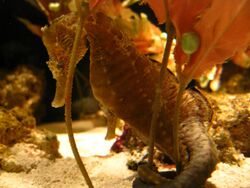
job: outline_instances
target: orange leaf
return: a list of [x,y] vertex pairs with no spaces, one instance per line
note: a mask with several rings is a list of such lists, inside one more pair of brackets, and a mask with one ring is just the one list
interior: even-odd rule
[[[181,41],[181,35],[186,32],[190,32],[194,30],[193,27],[196,22],[197,22],[199,17],[206,8],[210,5],[212,0],[202,0],[204,1],[196,0],[166,0],[167,2],[167,7],[171,21],[175,27],[177,40],[177,44],[175,50],[175,58],[177,65],[178,69],[185,63],[187,56],[183,52],[180,45]],[[145,0],[149,5],[152,9],[157,17],[160,23],[165,22],[166,18],[166,15],[164,5],[165,7],[163,0]]]
[[168,8],[170,16],[172,22],[175,27],[177,40],[177,44],[175,50],[175,58],[177,65],[177,67],[180,66],[186,62],[186,58],[187,58],[186,54],[182,52],[181,45],[181,38],[182,34],[186,32],[190,32],[194,31],[193,25],[198,21],[199,21],[199,18],[202,14],[211,4],[211,0],[201,0],[203,1],[197,0],[169,0],[169,8]]
[[145,3],[148,3],[151,8],[154,12],[155,16],[156,16],[159,23],[164,23],[166,18],[165,10],[165,6],[163,0],[144,0]]
[[199,17],[206,8],[210,5],[212,0],[168,0],[169,2],[168,8],[171,20],[175,26],[176,30],[177,37],[181,34],[179,33],[189,32],[193,30],[193,26],[199,19]]
[[186,77],[198,77],[207,70],[216,64],[221,64],[228,58],[232,57],[236,51],[244,50],[248,46],[250,42],[250,0],[232,0],[228,1],[220,0],[216,0],[212,2],[211,6],[207,9],[194,27],[194,29],[200,36],[201,41],[199,50],[191,56],[189,63],[185,65],[185,67],[182,74]]

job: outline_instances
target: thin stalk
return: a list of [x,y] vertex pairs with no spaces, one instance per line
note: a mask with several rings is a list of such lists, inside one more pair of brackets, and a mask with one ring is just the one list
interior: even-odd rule
[[[180,106],[182,101],[182,97],[184,93],[186,87],[189,82],[183,82],[181,78],[182,77],[179,77],[179,81],[180,83],[177,95],[175,107],[174,113],[173,124],[173,128],[172,132],[173,142],[174,155],[176,164],[176,170],[179,174],[182,168],[181,163],[180,151],[179,136],[179,122],[180,110]],[[177,70],[178,77],[179,76],[181,76],[181,70],[180,66]],[[188,55],[185,63],[183,64],[185,64],[189,63],[190,59],[190,55]]]
[[174,113],[173,126],[173,130],[172,134],[173,138],[173,146],[175,159],[176,165],[176,169],[177,173],[180,173],[182,167],[181,166],[181,161],[179,147],[180,149],[179,138],[179,122],[180,110],[180,106],[182,101],[182,97],[184,93],[186,86],[182,84],[181,83],[177,94],[177,96],[176,103]]
[[159,80],[156,86],[154,101],[152,107],[153,114],[152,115],[150,130],[149,142],[148,155],[148,164],[150,168],[153,166],[154,146],[155,139],[158,119],[161,109],[161,97],[162,87],[166,71],[169,57],[174,36],[174,30],[169,18],[167,10],[167,4],[165,0],[163,0],[166,8],[166,23],[167,39],[163,57],[162,62],[160,73]]
[[71,99],[72,93],[73,77],[74,73],[77,62],[76,61],[76,51],[80,41],[80,36],[82,32],[83,24],[84,21],[82,15],[81,7],[79,1],[75,0],[78,9],[79,17],[76,33],[75,37],[72,51],[69,64],[65,91],[66,89],[65,100],[65,121],[68,134],[68,136],[72,151],[74,155],[75,159],[86,182],[89,188],[93,188],[94,187],[89,176],[85,167],[81,159],[80,155],[78,151],[74,137],[72,128],[71,107]]

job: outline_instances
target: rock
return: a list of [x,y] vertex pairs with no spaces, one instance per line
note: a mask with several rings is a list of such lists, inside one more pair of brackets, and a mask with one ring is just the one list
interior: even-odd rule
[[30,131],[30,129],[23,124],[22,123],[15,115],[11,110],[3,109],[5,108],[0,108],[0,143],[3,144],[7,145],[15,143],[23,137],[25,137]]
[[34,71],[24,66],[19,66],[12,72],[6,75],[0,82],[0,89],[1,87],[0,94],[0,106],[3,106],[9,109],[13,108],[14,107],[21,107],[29,111],[33,112],[40,101],[44,87],[44,85],[42,81],[41,76]]
[[59,142],[58,142],[56,134],[49,131],[45,129],[39,130],[41,129],[33,129],[30,133],[30,134],[23,138],[22,142],[27,143],[31,143],[36,145],[39,150],[43,151],[47,154],[47,158],[53,159],[61,156],[58,150],[59,148]]
[[55,134],[46,130],[40,130],[36,129],[36,123],[35,118],[26,111],[18,107],[9,110],[4,108],[0,108],[0,167],[4,170],[11,172],[28,171],[36,167],[41,160],[45,160],[54,159],[61,156],[58,151],[59,143]]
[[0,160],[1,168],[4,170],[8,172],[19,172],[23,171],[27,172],[34,168],[38,167],[37,166],[41,161],[48,160],[48,157],[45,151],[39,149],[37,145],[33,144],[25,143],[18,143],[6,149],[4,153],[0,156],[1,162]]
[[234,94],[218,93],[220,94],[212,93],[206,93],[206,95],[210,103],[211,103],[214,114],[211,127],[210,126],[209,132],[216,144],[219,151],[219,156],[222,161],[228,163],[237,163],[242,160],[242,153],[249,157],[250,153],[250,141],[249,137],[250,129],[250,93],[240,94]]

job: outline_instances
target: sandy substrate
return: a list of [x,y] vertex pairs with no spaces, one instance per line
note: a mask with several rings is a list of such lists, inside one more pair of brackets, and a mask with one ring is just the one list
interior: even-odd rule
[[[78,147],[83,160],[89,172],[95,187],[100,188],[128,188],[132,187],[132,182],[136,175],[137,174],[127,169],[126,163],[129,156],[129,153],[111,154],[104,156],[108,153],[108,149],[111,145],[113,141],[104,141],[105,132],[105,128],[95,128],[84,132],[80,132],[76,134],[76,139]],[[82,188],[87,187],[75,162],[72,156],[71,150],[67,141],[67,136],[61,131],[59,131],[58,137],[61,143],[60,150],[63,157],[54,161],[50,161],[46,159],[40,161],[36,169],[33,169],[27,173],[23,172],[19,173],[8,173],[0,170],[0,188]],[[206,188],[250,188],[250,158],[247,158],[242,166],[231,166],[227,164],[220,163],[210,179],[208,181]],[[101,156],[90,156],[94,154]],[[77,130],[78,125],[74,126]]]

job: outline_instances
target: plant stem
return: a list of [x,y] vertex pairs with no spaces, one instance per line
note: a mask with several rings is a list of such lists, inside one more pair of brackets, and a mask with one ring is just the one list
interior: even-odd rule
[[161,109],[161,97],[162,87],[166,71],[167,67],[167,65],[171,49],[172,43],[174,36],[174,30],[169,18],[167,11],[167,4],[164,0],[164,2],[166,9],[166,23],[167,39],[163,57],[160,73],[159,80],[156,86],[154,101],[152,107],[153,114],[152,115],[150,130],[149,142],[148,155],[148,163],[149,167],[152,167],[153,163],[154,149],[155,136],[157,127],[157,123],[158,119]]
[[[173,126],[172,134],[173,140],[173,146],[175,159],[176,165],[176,170],[179,174],[182,168],[181,163],[180,153],[179,148],[180,150],[179,137],[179,122],[180,110],[180,106],[182,101],[182,97],[187,86],[189,82],[183,82],[181,75],[181,67],[179,66],[177,66],[177,73],[179,80],[179,87],[177,95],[175,107],[174,111]],[[187,64],[190,60],[190,55],[187,55],[187,58],[184,64]]]
[[176,165],[176,170],[178,174],[180,172],[182,167],[181,166],[181,161],[179,147],[180,149],[179,138],[179,122],[180,110],[180,106],[182,101],[182,97],[184,93],[186,86],[182,84],[181,83],[177,94],[175,109],[174,111],[173,128],[172,137],[173,135],[173,146],[175,159]]
[[85,167],[82,161],[78,151],[74,137],[72,128],[71,107],[72,86],[73,84],[73,77],[77,62],[76,61],[76,52],[80,39],[79,41],[82,32],[83,24],[84,21],[81,12],[81,7],[79,1],[75,0],[76,5],[77,5],[79,16],[76,33],[75,37],[72,51],[69,64],[68,70],[65,91],[66,89],[65,100],[65,121],[67,129],[68,135],[69,140],[73,154],[83,176],[89,188],[93,188],[93,185]]

